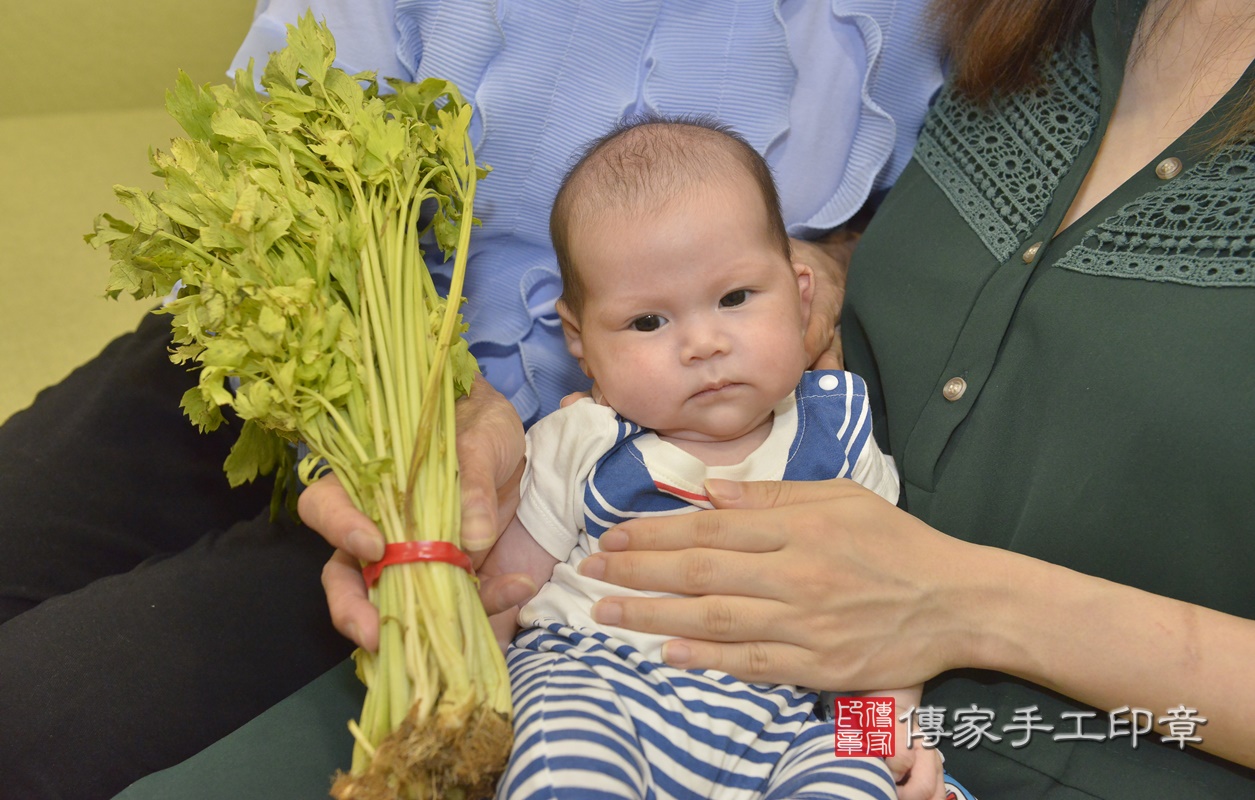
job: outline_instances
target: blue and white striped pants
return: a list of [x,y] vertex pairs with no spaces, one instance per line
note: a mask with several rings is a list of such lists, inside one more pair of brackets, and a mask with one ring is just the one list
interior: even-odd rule
[[584,633],[554,623],[545,629],[532,629],[521,634],[507,654],[515,707],[515,743],[510,762],[498,787],[497,800],[608,800],[615,798],[694,800],[894,800],[897,791],[882,760],[836,757],[833,725],[814,716],[815,694],[794,687],[744,684],[722,673],[680,670],[645,660],[638,651],[602,633]]

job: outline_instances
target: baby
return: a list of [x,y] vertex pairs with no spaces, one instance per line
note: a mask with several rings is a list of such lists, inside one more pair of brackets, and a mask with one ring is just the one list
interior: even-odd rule
[[[600,597],[632,594],[630,590],[582,576],[578,568],[608,528],[633,517],[694,512],[711,506],[703,492],[706,479],[757,480],[852,478],[895,503],[900,489],[893,464],[874,443],[864,383],[850,372],[810,372],[803,344],[814,280],[810,267],[794,263],[768,166],[749,144],[716,125],[698,121],[648,120],[622,126],[591,145],[563,183],[554,204],[550,228],[565,287],[558,308],[569,349],[595,384],[594,393],[541,420],[530,429],[519,511],[486,563],[486,572],[527,570],[541,590],[518,614],[523,629],[507,655],[516,706],[515,750],[497,793],[500,798],[568,796],[734,798],[894,798],[896,786],[881,761],[835,756],[834,725],[816,718],[817,693],[800,687],[743,683],[719,671],[674,669],[661,662],[662,637],[595,623],[591,608]],[[901,711],[919,702],[919,687],[892,693]]]

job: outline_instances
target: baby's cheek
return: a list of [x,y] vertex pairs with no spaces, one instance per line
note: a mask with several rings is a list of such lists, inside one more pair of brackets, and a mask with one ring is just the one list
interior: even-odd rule
[[611,370],[609,379],[597,381],[607,401],[619,414],[648,427],[648,420],[668,384],[650,365],[626,359]]

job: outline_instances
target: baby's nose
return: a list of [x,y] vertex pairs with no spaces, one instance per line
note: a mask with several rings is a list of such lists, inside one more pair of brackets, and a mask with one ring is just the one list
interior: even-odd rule
[[706,360],[729,352],[731,341],[731,335],[724,325],[706,321],[699,321],[690,325],[687,330],[684,345],[683,359],[686,363],[696,361]]

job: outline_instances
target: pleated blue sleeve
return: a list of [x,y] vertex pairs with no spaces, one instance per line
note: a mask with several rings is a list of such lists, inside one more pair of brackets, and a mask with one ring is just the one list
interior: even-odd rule
[[[470,345],[489,381],[510,398],[527,423],[554,409],[563,395],[588,383],[566,352],[554,304],[562,289],[548,236],[548,211],[561,179],[580,147],[626,115],[642,112],[708,114],[735,128],[768,158],[776,177],[790,234],[814,238],[840,225],[895,179],[908,160],[928,102],[942,80],[938,38],[927,26],[926,0],[555,0],[542,5],[518,0],[261,0],[254,23],[236,59],[237,66],[282,47],[286,26],[309,6],[336,34],[340,67],[417,80],[432,76],[453,80],[477,109],[472,131],[477,157],[494,169],[478,188],[476,214],[484,223],[472,240],[466,290]],[[434,273],[447,276],[448,264],[431,263]]]

